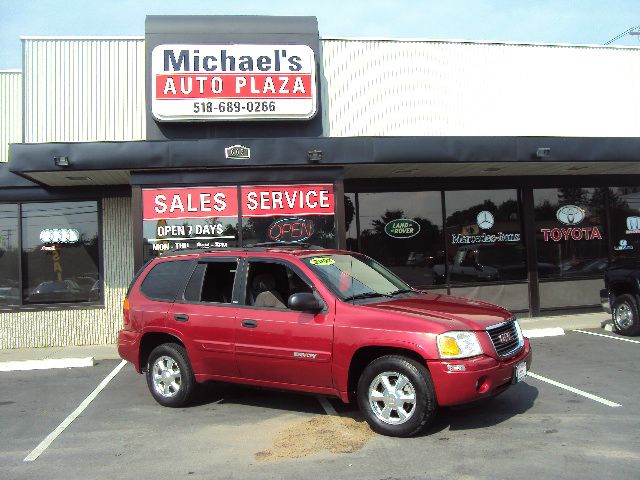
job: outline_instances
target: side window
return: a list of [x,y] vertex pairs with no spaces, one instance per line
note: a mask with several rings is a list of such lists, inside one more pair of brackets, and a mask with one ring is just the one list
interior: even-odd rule
[[237,266],[237,261],[220,261],[218,262],[211,262],[199,263],[193,273],[185,289],[184,296],[185,300],[193,302],[222,303],[231,303],[233,288]]
[[186,275],[193,263],[188,260],[175,260],[173,261],[167,261],[159,263],[149,272],[143,281],[140,290],[146,297],[157,300],[172,302],[174,301]]
[[290,268],[285,265],[279,263],[259,262],[250,262],[247,280],[247,293],[246,304],[261,308],[268,308],[287,309],[288,300],[290,296],[296,293],[308,292],[311,293],[312,289],[309,284]]

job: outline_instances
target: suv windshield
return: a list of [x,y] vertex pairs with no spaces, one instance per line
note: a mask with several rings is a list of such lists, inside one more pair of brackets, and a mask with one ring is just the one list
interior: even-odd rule
[[329,254],[302,258],[301,260],[314,271],[325,285],[337,296],[343,301],[347,301],[364,298],[389,297],[399,294],[413,292],[410,286],[397,277],[377,262],[365,256],[353,254]]

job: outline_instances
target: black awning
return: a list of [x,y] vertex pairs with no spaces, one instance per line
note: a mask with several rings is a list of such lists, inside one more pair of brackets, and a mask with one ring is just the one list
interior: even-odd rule
[[[341,166],[375,164],[414,164],[444,163],[459,164],[515,162],[541,163],[540,174],[544,174],[544,164],[550,162],[638,162],[640,158],[640,138],[571,138],[549,137],[337,137],[303,138],[287,137],[256,139],[219,139],[152,141],[72,143],[15,144],[10,145],[10,172],[29,178],[36,178],[30,174],[46,172],[135,171],[160,171],[241,167],[262,168],[268,167]],[[225,149],[235,145],[246,147],[251,151],[243,158],[226,158]],[[58,156],[68,157],[69,166],[56,166],[53,160]],[[46,176],[37,175],[38,181],[46,183]],[[321,150],[321,156],[309,154]]]

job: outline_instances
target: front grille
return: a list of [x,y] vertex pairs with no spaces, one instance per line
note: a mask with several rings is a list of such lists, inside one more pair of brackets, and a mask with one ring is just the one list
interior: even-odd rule
[[519,351],[524,345],[524,339],[522,333],[515,320],[514,319],[501,323],[487,328],[487,332],[490,337],[497,354],[502,357],[504,357],[512,355]]

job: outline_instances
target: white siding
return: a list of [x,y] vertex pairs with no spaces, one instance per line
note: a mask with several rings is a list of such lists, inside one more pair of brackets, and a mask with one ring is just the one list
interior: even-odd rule
[[421,41],[322,40],[324,87],[325,136],[427,136],[450,135],[507,136],[596,136],[627,137],[640,136],[640,122],[637,117],[640,106],[640,48],[527,45]]
[[144,41],[140,39],[30,39],[23,39],[26,104],[25,109],[25,137],[27,143],[142,140],[146,137],[145,116],[145,93]]
[[21,72],[9,71],[0,71],[0,162],[8,162],[8,145],[11,143],[18,143],[22,141],[22,76]]
[[0,349],[74,345],[108,344],[117,342],[117,332],[122,326],[122,304],[129,282],[133,275],[133,259],[131,229],[131,198],[104,198],[103,203],[103,239],[105,308],[86,308],[13,312],[0,312]]

